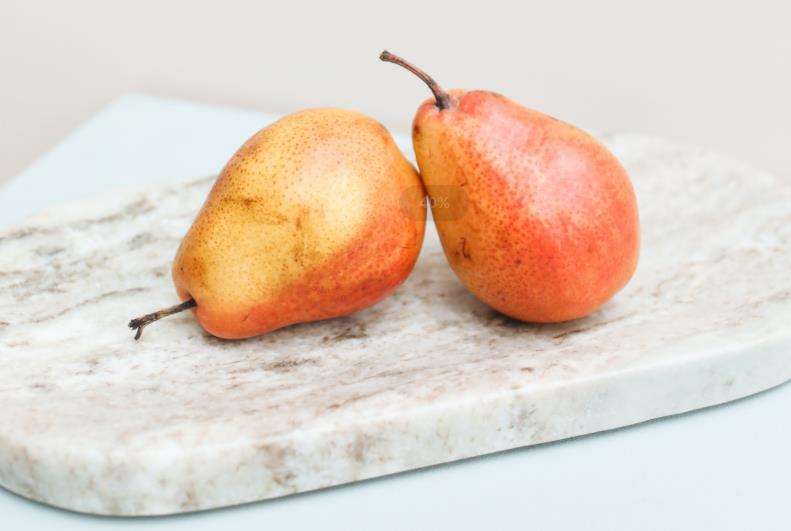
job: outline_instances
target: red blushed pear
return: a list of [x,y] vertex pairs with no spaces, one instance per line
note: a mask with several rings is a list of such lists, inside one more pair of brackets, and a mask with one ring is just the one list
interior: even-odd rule
[[407,278],[419,254],[425,227],[424,189],[415,169],[404,157],[385,128],[373,119],[355,112],[338,109],[311,109],[287,116],[254,135],[231,158],[216,181],[195,221],[181,242],[172,266],[172,276],[181,304],[130,321],[138,339],[144,327],[165,316],[191,309],[199,322],[209,333],[222,338],[244,338],[258,335],[295,323],[325,319],[354,312],[382,300]]
[[457,276],[476,297],[498,311],[519,320],[537,322],[558,322],[583,317],[601,306],[626,285],[635,270],[639,252],[639,221],[636,197],[627,172],[612,153],[591,135],[569,124],[523,106],[499,94],[486,91],[442,90],[429,75],[386,50],[379,58],[406,68],[425,82],[435,96],[420,106],[413,122],[413,144],[422,178],[431,199],[432,211],[446,257]]

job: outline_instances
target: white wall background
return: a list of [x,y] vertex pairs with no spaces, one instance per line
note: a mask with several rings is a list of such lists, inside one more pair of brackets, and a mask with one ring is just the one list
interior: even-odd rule
[[418,103],[429,94],[423,85],[395,66],[380,63],[376,56],[385,47],[421,65],[446,87],[495,89],[525,104],[585,127],[601,130],[645,132],[710,147],[764,168],[791,175],[791,3],[780,0],[668,0],[653,2],[606,0],[501,1],[455,2],[404,0],[397,2],[217,1],[1,0],[0,15],[0,181],[14,175],[65,134],[120,93],[135,91],[284,112],[310,106],[344,106],[367,112],[394,129],[406,130]]

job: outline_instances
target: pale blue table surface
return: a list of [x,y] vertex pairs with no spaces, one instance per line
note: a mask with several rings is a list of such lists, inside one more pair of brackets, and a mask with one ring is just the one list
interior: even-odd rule
[[[86,529],[252,529],[393,530],[432,529],[631,530],[791,530],[791,385],[786,385],[734,403],[609,432],[507,452],[300,495],[237,507],[174,517],[125,519],[86,516],[34,503],[0,489],[0,528],[11,530],[31,528],[67,530]],[[0,229],[51,204],[106,191],[186,179],[216,173],[244,140],[274,117],[263,113],[135,95],[121,97],[0,189]],[[399,143],[409,151],[408,140],[400,135]]]

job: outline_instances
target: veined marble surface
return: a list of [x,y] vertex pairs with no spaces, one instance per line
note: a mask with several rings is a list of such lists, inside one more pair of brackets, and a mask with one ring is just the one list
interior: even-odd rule
[[211,179],[106,197],[51,210],[0,234],[0,484],[25,496],[65,508],[103,514],[132,515],[175,513],[249,502],[507,449],[604,430],[731,400],[774,386],[791,378],[791,183],[704,152],[638,136],[621,135],[605,139],[630,171],[638,191],[643,229],[642,259],[633,282],[601,310],[588,318],[560,325],[520,324],[494,313],[470,296],[447,268],[431,224],[418,266],[405,284],[384,302],[347,318],[290,327],[253,340],[227,342],[206,335],[188,313],[151,326],[139,343],[125,326],[130,317],[175,302],[168,268],[180,239],[206,195]]

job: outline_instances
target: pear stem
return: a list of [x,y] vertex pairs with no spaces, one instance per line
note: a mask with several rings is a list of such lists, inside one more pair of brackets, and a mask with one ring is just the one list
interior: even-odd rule
[[131,320],[127,326],[131,329],[136,330],[136,333],[134,337],[135,340],[139,340],[145,327],[149,324],[168,316],[196,307],[197,303],[194,299],[190,298],[177,305],[148,314]]
[[400,57],[385,50],[380,55],[380,60],[396,64],[410,71],[427,84],[434,96],[436,101],[436,105],[441,111],[450,107],[450,97],[448,93],[444,91],[434,79],[425,72]]

